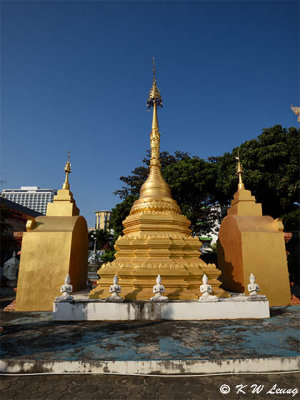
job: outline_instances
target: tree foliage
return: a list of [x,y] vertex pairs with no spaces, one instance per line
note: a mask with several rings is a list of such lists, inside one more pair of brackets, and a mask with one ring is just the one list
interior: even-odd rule
[[[216,220],[221,220],[237,189],[236,158],[239,151],[244,172],[243,179],[247,190],[251,190],[257,201],[262,203],[264,215],[269,215],[275,218],[283,218],[286,231],[299,229],[299,141],[300,131],[295,128],[284,129],[279,124],[271,128],[263,129],[262,133],[255,139],[244,142],[239,146],[221,156],[213,156],[206,160],[178,151],[173,156],[167,152],[161,152],[162,174],[170,186],[173,198],[177,201],[183,212],[191,221],[192,231],[204,234],[211,230]],[[148,175],[150,159],[149,151],[141,166],[135,168],[129,176],[120,178],[124,185],[121,189],[115,192],[123,201],[112,210],[111,226],[115,231],[116,238],[122,231],[122,222],[129,213],[133,203],[138,197],[140,189]]]
[[170,186],[173,198],[177,201],[183,213],[191,222],[191,227],[194,233],[200,232],[204,234],[212,230],[215,224],[215,220],[219,220],[220,216],[220,211],[212,190],[214,182],[213,170],[210,163],[198,157],[187,157],[173,164],[169,164],[163,171],[163,176]]
[[93,248],[95,237],[96,239],[96,247],[99,251],[100,250],[107,244],[111,245],[111,244],[113,240],[113,235],[107,230],[100,229],[96,229],[89,232],[89,238],[90,246],[91,250]]
[[[115,241],[118,237],[118,236],[122,234],[122,222],[129,214],[131,209],[134,202],[134,201],[138,199],[138,195],[130,194],[125,197],[123,201],[115,206],[112,210],[112,212],[110,222],[110,226],[114,231],[114,235]],[[135,186],[134,188],[134,192],[136,190]]]
[[239,148],[233,149],[232,153],[226,153],[220,157],[215,157],[210,159],[215,168],[216,183],[215,187],[216,193],[216,197],[221,204],[228,204],[232,198],[237,186],[236,182],[235,168],[236,164],[235,157],[239,151],[244,170],[243,177],[246,189],[250,190],[258,202],[262,203],[263,210],[263,214],[272,216],[274,218],[283,218],[284,225],[286,230],[295,230],[299,229],[299,194],[300,189],[299,172],[299,141],[300,131],[295,128],[284,129],[279,125],[263,130],[262,134],[255,139],[244,142]]
[[112,262],[115,258],[115,250],[107,250],[109,251],[105,251],[105,253],[100,256],[100,260],[104,263]]
[[17,249],[18,246],[16,241],[13,236],[12,227],[9,221],[13,216],[11,210],[1,203],[0,206],[0,266],[12,255],[13,251]]
[[[149,149],[146,153],[146,157],[142,161],[144,165],[137,167],[132,171],[130,175],[126,176],[121,176],[120,179],[127,186],[123,186],[122,189],[115,191],[114,194],[119,196],[122,199],[126,199],[130,195],[138,196],[142,185],[147,178],[149,172],[150,158],[150,153]],[[188,153],[183,152],[179,151],[175,151],[174,155],[171,155],[169,152],[165,151],[160,153],[160,159],[162,170],[167,166],[189,157]]]

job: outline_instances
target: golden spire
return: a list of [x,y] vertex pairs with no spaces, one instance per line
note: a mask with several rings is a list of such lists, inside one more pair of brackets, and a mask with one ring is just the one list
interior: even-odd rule
[[149,93],[149,96],[147,101],[148,111],[152,106],[153,108],[152,130],[150,136],[151,152],[151,156],[150,167],[155,165],[160,167],[159,154],[160,156],[160,136],[158,123],[157,112],[157,106],[162,107],[162,98],[156,84],[156,76],[155,61],[153,56],[153,82],[152,87]]
[[236,171],[237,174],[239,178],[238,189],[239,190],[241,190],[245,189],[244,184],[242,180],[242,175],[243,171],[242,166],[240,162],[240,156],[238,151],[238,157],[235,157],[238,162],[237,164]]
[[65,180],[62,189],[65,190],[69,190],[70,188],[68,177],[68,176],[71,172],[70,154],[70,151],[68,151],[68,157],[66,165],[64,170],[66,174]]
[[149,110],[153,106],[153,112],[152,127],[150,135],[151,155],[149,176],[142,186],[140,192],[140,197],[134,204],[131,210],[131,215],[140,212],[155,209],[159,206],[161,211],[162,205],[163,198],[168,208],[174,210],[174,213],[180,214],[180,209],[176,202],[172,198],[169,186],[162,177],[160,159],[160,137],[157,114],[157,108],[158,106],[162,107],[162,100],[159,89],[157,87],[156,82],[154,58],[153,59],[153,82],[147,102],[148,108]]

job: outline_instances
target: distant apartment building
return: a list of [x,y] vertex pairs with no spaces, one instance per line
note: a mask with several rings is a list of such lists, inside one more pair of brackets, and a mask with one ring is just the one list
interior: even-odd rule
[[58,192],[54,189],[41,189],[36,186],[21,186],[21,189],[2,189],[2,197],[28,208],[36,211],[42,214],[46,214],[47,204],[53,201],[53,197]]
[[103,210],[99,211],[97,211],[95,212],[96,218],[95,228],[98,229],[108,230],[109,228],[109,224],[111,216],[111,211]]

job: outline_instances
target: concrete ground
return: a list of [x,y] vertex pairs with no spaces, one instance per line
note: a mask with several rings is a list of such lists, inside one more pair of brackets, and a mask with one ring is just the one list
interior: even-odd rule
[[0,355],[1,359],[60,360],[72,361],[107,360],[111,361],[144,360],[208,360],[257,358],[270,357],[295,357],[300,356],[300,306],[273,308],[271,319],[251,320],[180,321],[150,321],[112,322],[100,321],[56,322],[52,321],[52,313],[46,312],[1,312],[0,316],[4,330],[1,336],[1,344]]
[[[51,313],[32,313],[0,312],[1,324],[4,328],[1,337],[0,359],[17,361],[34,360],[44,361],[49,360],[88,361],[99,360],[207,360],[236,359],[272,357],[300,357],[300,306],[273,308],[270,319],[254,320],[200,321],[110,322],[97,321],[91,322],[53,322]],[[236,399],[299,399],[300,383],[300,374],[295,372],[278,374],[242,374],[218,376],[181,377],[177,376],[171,377],[104,375],[52,375],[0,376],[0,400],[16,400],[20,399],[45,400],[67,399],[78,400],[152,399],[156,400],[199,399],[203,400]],[[252,393],[255,388],[262,391]]]

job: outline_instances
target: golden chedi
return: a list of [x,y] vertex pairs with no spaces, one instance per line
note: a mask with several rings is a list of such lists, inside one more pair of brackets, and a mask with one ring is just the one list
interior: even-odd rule
[[98,272],[101,277],[96,288],[90,294],[90,298],[97,299],[104,299],[109,296],[109,289],[115,273],[119,276],[122,289],[122,296],[127,300],[148,300],[153,296],[152,289],[155,283],[157,275],[161,275],[167,295],[170,300],[199,300],[199,288],[202,283],[202,277],[205,272],[212,286],[215,294],[220,295],[224,292],[219,287],[220,283],[217,279],[221,272],[212,264],[207,264],[199,258],[201,244],[197,237],[191,237],[190,221],[183,215],[176,201],[172,198],[170,188],[162,177],[159,157],[160,151],[160,136],[157,115],[157,108],[162,105],[162,98],[156,84],[155,67],[153,67],[153,83],[147,103],[149,108],[153,107],[153,115],[152,128],[150,136],[151,150],[150,173],[140,191],[140,197],[134,204],[128,217],[123,221],[124,229],[124,236],[120,236],[116,242],[116,260],[103,266]]
[[16,311],[52,311],[54,298],[60,295],[60,287],[64,283],[66,275],[70,275],[71,283],[75,292],[86,288],[87,274],[88,236],[87,226],[85,218],[79,215],[79,210],[71,192],[68,177],[71,170],[69,156],[65,168],[66,177],[62,188],[54,198],[53,203],[48,203],[46,216],[41,216],[27,221],[26,228],[27,232],[23,234],[17,289],[16,306]]
[[245,189],[242,179],[242,168],[238,155],[237,173],[239,177],[238,189],[224,219],[221,224],[219,233],[218,244],[218,266],[222,272],[220,279],[225,290],[236,292],[243,292],[246,290],[250,274],[253,273],[260,285],[260,293],[267,296],[270,306],[282,306],[290,304],[291,299],[283,230],[283,225],[280,219],[274,220],[271,216],[262,216],[262,207],[260,203],[256,203],[255,197],[251,195],[250,191]]

